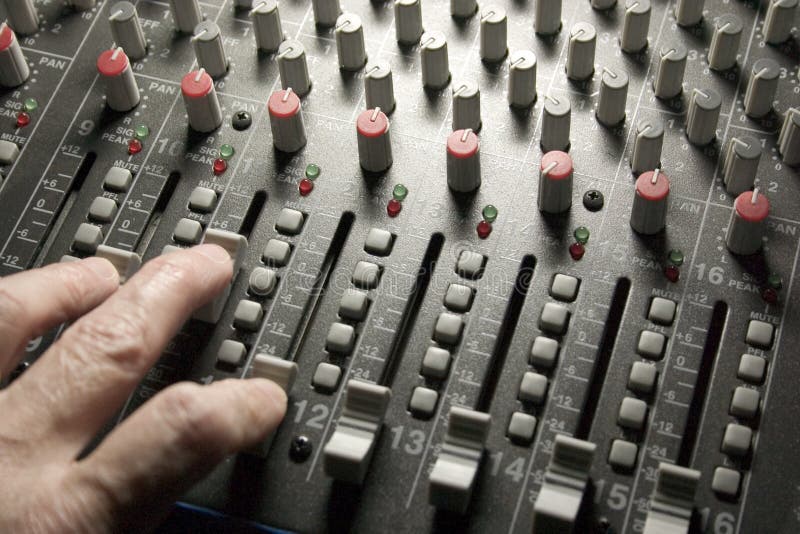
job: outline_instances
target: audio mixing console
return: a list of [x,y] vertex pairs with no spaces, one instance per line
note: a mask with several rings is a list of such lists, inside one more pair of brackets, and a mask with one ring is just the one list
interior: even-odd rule
[[[131,0],[4,0],[0,38],[0,275],[91,255],[106,257],[128,278],[143,261],[199,242],[214,242],[230,251],[237,273],[231,286],[187,323],[123,408],[119,421],[171,382],[269,376],[289,391],[289,410],[276,436],[256,450],[229,458],[183,500],[282,529],[304,532],[502,532],[735,533],[800,531],[800,429],[796,423],[800,374],[797,266],[800,252],[800,90],[795,0],[499,0],[494,4],[465,0]],[[20,372],[54,341],[57,331],[31,341]]]

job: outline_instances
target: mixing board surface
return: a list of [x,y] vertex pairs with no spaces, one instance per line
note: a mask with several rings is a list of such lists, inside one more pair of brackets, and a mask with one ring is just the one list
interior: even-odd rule
[[[795,0],[500,0],[490,5],[468,0],[283,0],[171,0],[97,1],[5,0],[0,40],[0,275],[92,254],[110,258],[125,277],[150,258],[202,241],[223,244],[237,261],[238,273],[230,289],[186,324],[122,410],[120,421],[162,388],[181,380],[204,382],[255,375],[274,378],[289,391],[289,411],[275,438],[256,451],[230,458],[186,496],[185,501],[292,531],[621,532],[800,532],[800,431],[793,423],[798,401],[800,326],[796,272],[800,250],[800,89]],[[30,342],[28,363],[48,347],[59,331]]]

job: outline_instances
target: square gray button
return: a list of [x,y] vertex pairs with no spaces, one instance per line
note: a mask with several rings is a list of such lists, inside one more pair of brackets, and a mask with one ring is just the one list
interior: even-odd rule
[[511,440],[521,444],[530,444],[534,437],[537,421],[535,416],[521,412],[514,412],[511,417],[507,431],[507,435]]
[[10,141],[4,140],[0,140],[0,164],[5,165],[11,165],[15,162],[19,155],[20,151],[18,145]]
[[110,222],[113,218],[117,211],[117,204],[113,199],[105,197],[97,196],[92,202],[89,208],[89,218],[94,221],[103,223]]
[[744,419],[751,419],[757,416],[760,403],[760,393],[756,390],[740,386],[734,389],[732,397],[729,411],[732,416]]
[[260,325],[263,317],[263,310],[260,303],[248,300],[240,300],[236,308],[234,314],[234,326],[239,329],[249,331],[257,331]]
[[107,172],[104,178],[104,188],[110,191],[121,192],[127,191],[130,186],[132,179],[132,175],[129,170],[119,167],[111,167]]
[[285,266],[289,261],[291,254],[291,245],[284,241],[276,239],[270,239],[265,247],[262,256],[264,263],[270,266],[277,267]]
[[377,265],[369,262],[359,261],[355,266],[352,278],[353,284],[363,289],[372,289],[377,287],[380,277],[380,267]]
[[569,319],[569,310],[565,307],[561,305],[553,303],[546,303],[543,308],[539,320],[539,328],[546,332],[557,335],[562,335],[566,332]]
[[567,302],[573,302],[577,296],[579,285],[579,280],[574,277],[562,274],[556,274],[551,283],[550,294],[553,298]]
[[304,224],[304,215],[300,211],[288,208],[283,208],[279,214],[275,227],[278,232],[285,235],[296,235],[300,233]]
[[187,244],[196,244],[200,242],[203,230],[201,225],[198,221],[186,218],[182,218],[178,222],[173,233],[173,237],[176,242]]
[[611,445],[608,460],[609,464],[614,468],[627,471],[632,469],[635,465],[638,453],[638,446],[634,443],[620,439],[614,439]]
[[726,426],[721,447],[722,452],[730,456],[739,457],[747,455],[751,447],[752,435],[752,430],[747,426],[731,423]]
[[369,232],[365,241],[364,250],[370,254],[377,256],[386,256],[390,254],[393,246],[393,235],[389,232],[385,230],[376,228],[372,228]]
[[637,353],[645,357],[652,359],[659,359],[662,357],[666,343],[666,337],[662,334],[646,330],[643,330],[640,335],[637,347]]
[[486,258],[482,255],[473,251],[463,250],[459,255],[456,266],[456,272],[461,276],[470,279],[479,279],[482,275]]
[[330,327],[326,340],[326,351],[347,355],[352,352],[355,340],[355,333],[352,326],[341,323],[335,322]]
[[462,313],[466,312],[470,309],[473,297],[473,292],[470,287],[455,283],[451,283],[448,288],[444,298],[444,305],[451,311]]
[[724,497],[733,498],[738,494],[741,478],[740,472],[726,467],[719,466],[714,471],[711,487],[714,492]]
[[644,394],[650,394],[655,390],[657,375],[657,369],[654,365],[643,362],[634,362],[631,367],[628,379],[628,389],[637,393]]
[[214,208],[217,201],[217,194],[213,189],[202,187],[196,187],[190,195],[188,204],[190,210],[201,213],[210,213]]
[[409,409],[416,417],[425,419],[429,418],[433,415],[438,399],[438,394],[436,391],[423,387],[416,387],[413,392],[409,404]]
[[366,294],[360,291],[353,289],[347,289],[341,298],[339,309],[339,316],[356,321],[362,321],[366,316],[368,305],[368,299]]
[[759,384],[763,382],[765,376],[767,363],[766,359],[758,356],[747,354],[743,354],[740,358],[740,360],[737,374],[738,378],[754,384]]
[[542,336],[539,336],[534,339],[529,356],[529,363],[533,366],[547,370],[552,369],[555,365],[559,349],[559,345],[556,340]]
[[435,326],[433,338],[437,343],[448,345],[457,345],[460,340],[463,328],[463,321],[461,316],[449,313],[441,313],[438,318]]
[[752,320],[749,323],[746,336],[746,343],[756,348],[767,349],[771,348],[773,339],[774,329],[773,325],[762,321]]
[[522,401],[529,402],[539,405],[543,403],[545,399],[548,385],[547,378],[543,375],[533,372],[526,372],[523,377],[519,390],[518,398]]
[[102,230],[98,227],[88,223],[82,223],[79,226],[74,237],[73,244],[73,249],[79,251],[91,254],[93,254],[102,241],[103,237]]
[[426,352],[423,359],[421,373],[425,377],[430,378],[441,379],[446,377],[448,373],[450,364],[451,356],[450,352],[444,349],[437,347],[429,347]]
[[312,379],[312,386],[316,389],[328,392],[335,390],[339,382],[342,372],[339,366],[323,362],[318,364]]
[[674,320],[676,311],[676,303],[671,300],[659,297],[654,297],[651,301],[650,307],[648,313],[648,319],[654,323],[661,325],[668,326],[672,324]]
[[647,412],[647,404],[642,400],[630,397],[625,397],[621,403],[617,421],[620,426],[634,430],[641,430],[645,424]]
[[248,282],[249,286],[248,289],[250,294],[257,297],[267,297],[271,295],[278,283],[278,278],[277,274],[273,269],[259,267],[252,269]]
[[218,362],[238,367],[238,366],[242,365],[247,352],[245,345],[240,342],[232,340],[225,340],[221,345],[217,354],[217,358]]

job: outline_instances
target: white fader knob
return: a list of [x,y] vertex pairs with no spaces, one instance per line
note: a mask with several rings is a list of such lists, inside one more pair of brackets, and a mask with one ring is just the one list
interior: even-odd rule
[[39,16],[35,4],[33,0],[5,0],[6,13],[10,27],[18,34],[23,35],[27,35],[35,33],[39,28]]
[[540,166],[538,200],[538,206],[540,211],[551,214],[557,214],[565,212],[571,207],[572,201],[573,177],[573,162],[569,155],[561,151],[551,151],[544,154],[541,160]]
[[299,41],[293,40],[286,40],[279,47],[277,57],[282,88],[287,90],[290,86],[296,94],[301,97],[305,96],[311,88],[311,81],[309,75],[305,51],[303,45]]
[[193,45],[199,66],[204,69],[213,78],[218,78],[223,76],[227,73],[228,67],[228,59],[225,54],[222,42],[221,34],[219,26],[215,23],[211,21],[206,21],[197,25],[191,40]]
[[751,255],[756,253],[762,248],[765,226],[770,210],[770,204],[767,198],[756,189],[752,191],[747,191],[742,193],[736,198],[726,234],[726,246],[733,253],[739,255]]
[[440,89],[444,87],[449,83],[450,77],[448,51],[447,42],[444,34],[438,31],[433,31],[424,33],[421,39],[421,44],[420,51],[421,57],[422,79],[423,84],[426,88],[435,89]]
[[675,15],[678,25],[685,27],[695,26],[702,20],[704,4],[705,0],[677,0],[675,10]]
[[320,27],[331,27],[335,25],[341,11],[339,0],[312,0],[312,6],[314,18],[316,25]]
[[480,92],[478,85],[473,82],[464,82],[453,85],[452,96],[452,124],[453,130],[471,130],[475,132],[479,132],[481,125]]
[[768,58],[763,58],[756,61],[753,65],[744,100],[745,109],[745,113],[752,118],[760,118],[766,116],[772,108],[773,103],[778,85],[780,73],[780,65],[775,61]]
[[178,31],[184,33],[192,33],[197,25],[203,20],[203,16],[201,12],[198,0],[170,0],[170,9],[176,26]]
[[659,54],[660,58],[655,78],[653,84],[655,96],[661,99],[671,99],[681,94],[683,87],[683,83],[687,61],[688,52],[685,46],[681,44],[662,47]]
[[541,145],[543,152],[557,151],[567,151],[570,145],[571,104],[569,100],[565,97],[559,98],[547,95],[544,100],[542,124]]
[[660,162],[663,144],[664,134],[664,126],[662,121],[658,119],[643,119],[637,126],[636,134],[631,162],[632,172],[637,175],[647,171],[652,171],[660,166]]
[[129,59],[121,48],[115,48],[101,53],[97,61],[97,69],[106,86],[106,102],[111,109],[120,112],[126,112],[134,108],[140,102],[140,93],[130,65]]
[[632,209],[630,223],[634,231],[643,235],[652,235],[660,232],[666,227],[666,217],[668,209],[668,200],[670,189],[670,182],[666,175],[657,169],[641,174],[635,184],[635,194]]
[[708,144],[716,137],[716,130],[721,108],[721,97],[716,91],[709,89],[701,90],[696,88],[691,95],[687,114],[686,125],[686,135],[690,142],[701,147]]
[[27,80],[30,74],[30,70],[14,32],[5,22],[0,25],[0,85],[10,88],[19,86]]
[[641,51],[648,45],[648,37],[651,14],[651,5],[650,0],[627,0],[622,31],[620,38],[620,46],[623,51],[629,53],[636,53]]
[[799,4],[798,0],[770,0],[767,10],[763,29],[764,41],[770,44],[776,45],[784,42],[789,39],[794,22],[795,10]]
[[113,38],[116,45],[124,49],[130,60],[138,60],[143,58],[147,53],[147,44],[137,12],[135,6],[131,3],[127,1],[122,1],[115,4],[111,7],[111,14],[109,18],[110,25]]
[[536,101],[537,97],[536,81],[537,75],[537,59],[534,53],[529,50],[520,50],[512,53],[509,60],[509,72],[507,97],[510,106],[520,108],[528,108]]
[[465,193],[476,190],[481,184],[479,141],[476,133],[468,130],[458,130],[451,133],[447,140],[447,179],[448,185],[453,191]]
[[591,77],[594,71],[594,64],[596,45],[596,30],[591,24],[584,22],[579,22],[572,27],[567,52],[567,59],[566,72],[569,79],[579,81],[587,79]]
[[394,7],[396,38],[399,44],[410,45],[418,43],[423,32],[421,4],[421,0],[395,0]]
[[604,69],[601,81],[596,117],[600,123],[610,127],[618,124],[625,120],[628,88],[629,82],[628,76],[625,71],[618,69],[616,70]]
[[534,29],[537,34],[544,35],[553,35],[560,31],[562,24],[561,20],[562,6],[562,0],[539,0],[535,2]]
[[365,64],[367,59],[362,22],[358,15],[350,13],[344,13],[337,20],[334,33],[336,42],[339,66],[342,70],[351,71],[356,71],[361,69]]
[[392,164],[392,155],[390,133],[390,124],[388,118],[379,108],[364,110],[358,117],[356,123],[358,148],[360,164],[364,170],[375,173],[385,172]]
[[785,164],[791,166],[795,166],[800,164],[800,109],[796,108],[790,108],[787,113],[778,139],[778,148]]
[[181,83],[181,88],[190,127],[197,132],[207,133],[213,131],[222,124],[222,114],[219,102],[212,79],[202,68],[197,71],[193,71],[184,76]]
[[250,16],[253,22],[253,29],[254,35],[258,49],[269,53],[277,51],[281,44],[285,38],[280,17],[277,0],[260,0],[250,12]]
[[389,116],[395,108],[395,99],[393,87],[393,79],[391,67],[388,61],[381,60],[376,62],[368,64],[365,70],[364,82],[365,86],[365,97],[367,109],[372,109],[379,108]]
[[465,19],[474,15],[478,8],[477,1],[475,0],[450,0],[450,11],[452,17]]
[[502,60],[507,54],[507,15],[505,9],[497,5],[492,4],[483,8],[480,20],[480,56],[483,61],[488,62],[497,62]]
[[728,145],[723,163],[723,178],[726,189],[730,194],[738,195],[752,188],[754,184],[761,155],[761,146],[758,140],[750,136],[743,135],[731,138]]
[[741,20],[737,17],[733,15],[722,15],[717,19],[713,36],[710,45],[708,59],[710,68],[719,71],[727,70],[735,66],[739,46],[743,27]]
[[290,88],[273,92],[268,101],[268,110],[273,140],[273,144],[277,150],[287,153],[293,153],[301,149],[306,143],[306,136],[301,111],[301,105],[299,97]]

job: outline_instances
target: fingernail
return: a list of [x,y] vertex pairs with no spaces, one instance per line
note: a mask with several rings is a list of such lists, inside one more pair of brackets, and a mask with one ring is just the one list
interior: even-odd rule
[[283,389],[273,382],[267,379],[254,379],[250,381],[252,383],[262,390],[267,396],[271,398],[275,406],[285,406],[287,401],[287,396]]
[[112,263],[102,258],[93,257],[83,260],[84,265],[100,277],[107,280],[118,280],[119,276],[118,272]]
[[227,251],[218,245],[201,245],[194,248],[196,252],[208,258],[217,263],[226,263],[231,261],[231,257]]

